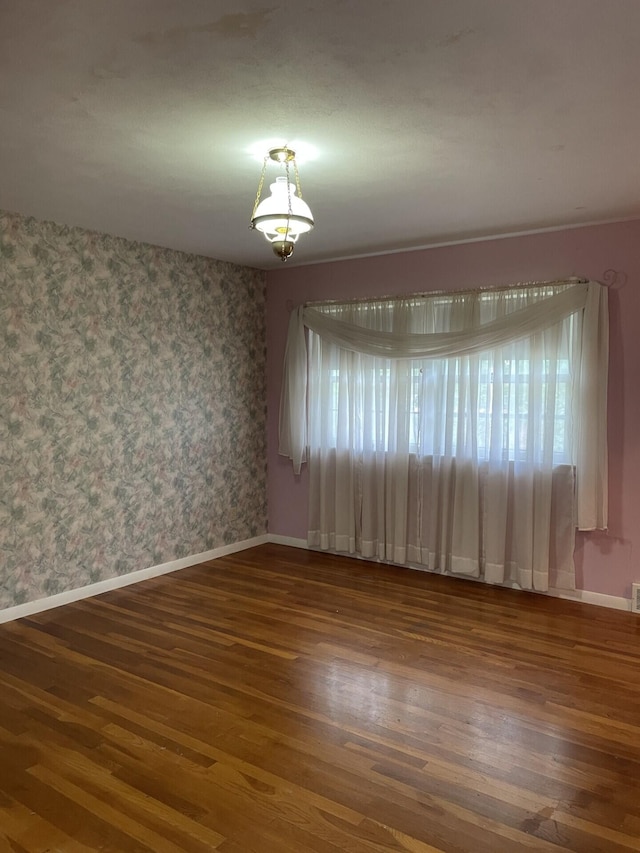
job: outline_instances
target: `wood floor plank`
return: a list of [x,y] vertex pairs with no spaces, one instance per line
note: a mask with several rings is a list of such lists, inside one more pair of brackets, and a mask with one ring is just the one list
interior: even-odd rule
[[519,851],[593,853],[640,852],[640,620],[636,615],[275,545],[266,545],[0,627],[0,853],[179,851],[233,853],[509,853]]

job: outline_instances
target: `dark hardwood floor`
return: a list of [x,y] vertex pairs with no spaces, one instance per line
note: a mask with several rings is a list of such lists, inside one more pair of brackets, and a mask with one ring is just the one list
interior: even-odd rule
[[610,853],[640,850],[640,616],[279,546],[267,545],[0,627],[0,850],[21,853],[64,851],[273,853],[405,851],[409,853],[512,853],[516,851]]

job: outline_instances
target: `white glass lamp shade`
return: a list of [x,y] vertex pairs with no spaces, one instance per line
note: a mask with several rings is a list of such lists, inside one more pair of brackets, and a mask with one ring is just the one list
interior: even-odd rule
[[[295,243],[300,235],[309,231],[314,227],[314,221],[309,206],[300,198],[296,194],[296,187],[289,182],[286,176],[280,176],[270,185],[271,195],[260,202],[252,219],[252,226],[263,233],[269,242],[274,243],[285,240]],[[288,188],[290,192],[290,200],[288,194]]]

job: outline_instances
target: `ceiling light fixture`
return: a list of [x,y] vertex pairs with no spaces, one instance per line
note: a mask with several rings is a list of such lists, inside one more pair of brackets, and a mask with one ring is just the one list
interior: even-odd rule
[[[285,146],[271,149],[265,157],[261,174],[250,224],[250,228],[260,230],[271,245],[275,254],[284,262],[292,255],[296,243],[300,235],[309,231],[314,227],[314,220],[310,208],[302,198],[298,169],[295,157],[295,151]],[[284,175],[277,177],[274,183],[270,185],[271,195],[260,201],[267,166],[269,159],[284,166]],[[292,164],[295,178],[295,186],[291,183],[290,165]]]

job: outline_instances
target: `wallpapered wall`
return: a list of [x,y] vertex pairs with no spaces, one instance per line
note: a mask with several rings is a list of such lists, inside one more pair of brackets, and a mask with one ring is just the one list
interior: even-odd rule
[[0,609],[263,534],[266,530],[264,273],[222,262],[0,212]]

